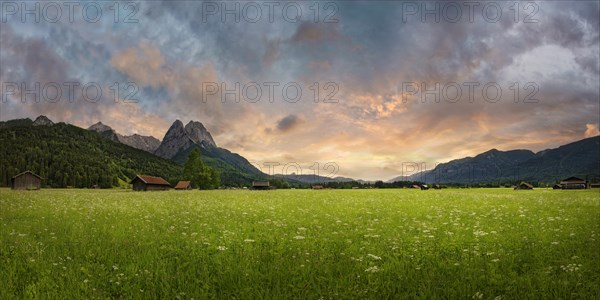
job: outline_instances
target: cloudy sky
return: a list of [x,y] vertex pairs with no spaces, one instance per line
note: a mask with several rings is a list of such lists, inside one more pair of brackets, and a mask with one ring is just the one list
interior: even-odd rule
[[101,120],[123,134],[153,135],[161,140],[173,120],[198,120],[206,126],[219,146],[238,153],[257,164],[267,162],[298,163],[304,166],[303,174],[313,174],[308,166],[334,161],[339,167],[338,175],[371,180],[398,177],[407,161],[424,163],[428,166],[495,148],[503,150],[522,148],[538,151],[598,134],[600,106],[599,45],[599,1],[512,2],[439,2],[254,2],[140,1],[118,3],[89,1],[78,4],[26,2],[2,2],[0,29],[0,80],[2,84],[1,120],[46,115],[54,121],[62,121],[85,127]]

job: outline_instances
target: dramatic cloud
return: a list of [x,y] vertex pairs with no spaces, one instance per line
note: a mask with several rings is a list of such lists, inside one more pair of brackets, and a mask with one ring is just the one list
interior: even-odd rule
[[[318,11],[312,2],[293,2],[303,13],[296,21],[293,8],[285,14],[283,1],[270,14],[263,2],[261,19],[254,21],[240,9],[237,22],[233,15],[207,14],[206,3],[197,1],[140,1],[132,22],[116,19],[109,2],[101,2],[104,12],[100,21],[92,23],[78,17],[74,22],[22,22],[18,14],[0,25],[0,79],[3,89],[0,120],[47,115],[55,121],[69,122],[86,127],[100,120],[124,134],[137,133],[162,137],[174,119],[200,120],[213,135],[217,143],[256,162],[298,163],[307,173],[315,163],[335,162],[339,167],[338,175],[367,179],[388,179],[398,175],[406,162],[438,163],[496,148],[505,150],[517,148],[540,150],[598,134],[600,103],[600,4],[596,1],[555,1],[519,2],[520,14],[515,16],[512,2],[498,1],[503,13],[497,18],[482,11],[485,2],[481,2],[470,19],[466,3],[457,2],[463,9],[461,18],[455,22],[442,9],[447,2],[367,1],[318,2]],[[53,90],[43,88],[54,83],[61,85],[79,83],[72,91],[63,87],[61,101],[47,101]],[[96,83],[103,95],[91,102],[83,85]],[[19,84],[30,90],[40,83],[39,102]],[[423,17],[423,8],[437,10],[439,20],[432,14]],[[406,13],[410,5],[416,5],[416,13]],[[526,3],[532,3],[538,10],[525,9]]]
[[297,126],[300,122],[298,117],[295,115],[288,115],[277,122],[277,129],[283,132],[285,132],[291,130]]
[[598,126],[598,124],[586,124],[585,138],[599,135],[600,133]]

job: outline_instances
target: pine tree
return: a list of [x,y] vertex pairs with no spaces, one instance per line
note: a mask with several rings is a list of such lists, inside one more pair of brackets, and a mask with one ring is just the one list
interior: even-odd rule
[[184,179],[190,181],[193,188],[200,188],[200,180],[199,173],[201,172],[199,163],[201,162],[199,149],[194,149],[190,154],[186,163],[185,164],[183,173]]
[[191,181],[192,188],[207,189],[212,189],[217,188],[220,184],[220,177],[217,171],[212,168],[205,165],[201,158],[201,154],[199,149],[195,147],[190,154],[186,163],[185,164],[183,173],[184,179]]

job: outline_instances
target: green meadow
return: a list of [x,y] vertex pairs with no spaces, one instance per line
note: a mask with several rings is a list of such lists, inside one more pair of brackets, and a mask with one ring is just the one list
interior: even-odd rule
[[133,192],[121,190],[67,190],[15,191],[1,189],[0,194],[0,299],[441,299],[596,299],[600,293],[600,190],[567,191],[538,189],[531,191],[514,191],[510,189],[450,189],[425,191],[402,189],[342,190],[208,191]]

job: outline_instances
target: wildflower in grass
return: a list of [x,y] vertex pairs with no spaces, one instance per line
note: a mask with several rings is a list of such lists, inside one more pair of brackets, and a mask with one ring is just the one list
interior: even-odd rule
[[496,258],[497,259],[493,259],[492,262],[497,262],[500,260]]
[[113,265],[112,267],[114,271],[115,269],[115,271],[119,269],[116,265]]
[[224,251],[228,249],[224,246],[218,246],[217,249],[221,251]]
[[304,238],[306,237],[302,236],[297,235],[299,236],[294,236],[294,239],[301,240],[302,239],[306,239]]
[[252,243],[256,241],[252,239],[245,239],[244,242],[248,243]]
[[474,293],[476,294],[472,296],[472,299],[482,299],[484,294],[478,291],[479,292]]
[[558,245],[560,243],[556,241],[554,241],[550,244],[554,245]]
[[371,254],[367,254],[367,256],[375,260],[381,260],[381,257]]
[[574,272],[579,270],[582,265],[580,264],[569,264],[565,266],[563,265],[560,266],[563,271],[566,272]]
[[380,271],[380,270],[377,266],[373,266],[371,267],[370,267],[366,269],[365,268],[365,272],[375,273]]

